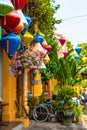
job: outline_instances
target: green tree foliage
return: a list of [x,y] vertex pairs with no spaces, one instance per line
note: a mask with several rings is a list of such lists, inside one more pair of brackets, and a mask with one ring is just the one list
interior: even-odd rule
[[82,47],[82,50],[80,55],[83,56],[87,56],[87,43],[80,43],[82,44],[78,44],[78,46]]
[[53,6],[53,3],[56,1],[50,0],[52,1],[48,0],[29,0],[28,4],[26,5],[23,11],[24,12],[30,16],[32,20],[32,22],[31,26],[29,30],[33,33],[34,32],[33,28],[35,23],[38,22],[38,25],[41,31],[46,35],[50,34],[51,33],[52,35],[53,31],[54,25],[56,21],[54,17],[54,14],[60,6],[60,5]]
[[59,4],[55,6],[54,7],[55,0],[29,0],[28,4],[25,7],[23,11],[25,13],[31,17],[32,21],[31,26],[29,28],[29,32],[33,34],[35,33],[34,30],[34,25],[37,24],[39,29],[40,29],[41,32],[45,34],[45,38],[47,42],[47,43],[51,45],[53,49],[52,50],[49,54],[49,55],[52,61],[54,58],[57,59],[57,52],[58,46],[58,42],[55,41],[54,34],[54,25],[56,22],[56,18],[55,20],[54,15],[56,12],[60,7],[60,5]]

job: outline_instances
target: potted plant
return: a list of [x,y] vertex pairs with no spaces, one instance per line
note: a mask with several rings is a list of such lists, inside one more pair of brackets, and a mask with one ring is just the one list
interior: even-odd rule
[[78,122],[79,122],[81,115],[82,117],[83,111],[82,113],[83,107],[83,106],[79,104],[78,106],[76,105],[73,110],[73,111],[75,115],[75,121]]
[[64,123],[62,124],[68,124],[72,122],[73,121],[74,113],[73,111],[75,104],[72,100],[72,98],[77,96],[77,94],[71,86],[63,86],[58,88],[57,101],[57,107],[58,115],[58,119]]

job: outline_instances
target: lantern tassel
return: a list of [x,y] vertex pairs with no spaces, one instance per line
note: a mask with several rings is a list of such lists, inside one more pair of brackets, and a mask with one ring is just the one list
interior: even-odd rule
[[7,38],[6,43],[6,51],[8,55],[9,52],[9,40]]
[[6,14],[4,17],[4,25],[6,25]]

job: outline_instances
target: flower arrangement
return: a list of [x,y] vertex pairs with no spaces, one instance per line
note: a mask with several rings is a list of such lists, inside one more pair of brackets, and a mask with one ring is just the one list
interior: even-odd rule
[[41,56],[39,51],[34,51],[34,52],[28,49],[25,49],[24,51],[21,49],[17,51],[16,54],[16,55],[13,60],[12,66],[12,70],[15,75],[21,75],[23,72],[25,68],[32,69],[40,69],[43,58]]

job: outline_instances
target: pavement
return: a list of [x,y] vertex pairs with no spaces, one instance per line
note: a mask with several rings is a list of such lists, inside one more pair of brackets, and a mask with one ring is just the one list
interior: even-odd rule
[[84,128],[82,124],[80,123],[73,123],[70,125],[62,125],[61,123],[55,122],[41,122],[31,121],[31,123],[29,127],[30,128],[24,128],[21,130],[87,130],[87,128]]
[[37,122],[33,120],[31,120],[30,126],[28,128],[24,128],[21,130],[87,130],[87,115],[83,115],[80,122],[76,123],[72,123],[67,125],[63,125],[62,123],[58,122]]
[[30,124],[28,128],[23,128],[23,123],[19,122],[21,123],[15,122],[17,123],[12,122],[14,123],[7,123],[10,125],[6,126],[0,127],[0,130],[87,130],[87,115],[83,115],[80,122],[76,123],[72,123],[70,124],[64,125],[60,122],[56,121],[46,122],[37,122],[33,120],[30,121]]

